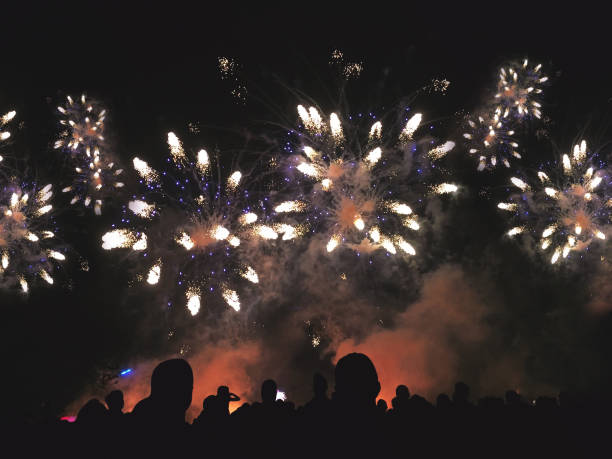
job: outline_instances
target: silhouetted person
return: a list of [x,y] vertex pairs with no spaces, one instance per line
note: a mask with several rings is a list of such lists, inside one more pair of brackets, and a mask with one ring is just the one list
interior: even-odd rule
[[107,418],[108,413],[107,410],[99,400],[95,399],[90,399],[79,411],[77,415],[76,422],[77,424],[88,428],[95,429],[103,427]]
[[468,385],[462,382],[456,382],[453,397],[453,404],[455,408],[461,409],[468,408],[472,406],[469,400],[470,390]]
[[270,406],[275,404],[276,399],[278,390],[276,382],[272,379],[268,379],[262,383],[261,392],[262,404],[266,406]]
[[409,389],[404,384],[396,386],[396,396],[392,400],[392,404],[395,414],[404,414],[408,411],[410,403],[410,394]]
[[171,359],[160,363],[153,372],[151,379],[151,394],[136,405],[133,411],[134,419],[138,425],[156,428],[169,428],[176,429],[185,427],[185,412],[192,402],[193,380],[193,372],[188,362],[182,359]]
[[450,398],[447,394],[443,393],[442,393],[437,396],[436,403],[436,408],[440,410],[447,410],[452,407],[452,403]]
[[205,424],[216,421],[217,416],[217,397],[214,395],[208,395],[203,401],[203,406],[202,410],[198,416],[194,419],[193,424],[195,426],[202,426]]
[[327,391],[328,387],[327,380],[318,372],[313,375],[313,399],[308,402],[304,407],[304,412],[310,416],[320,416],[325,414],[325,412],[329,410],[331,401],[327,396]]
[[217,392],[217,397],[216,395],[218,405],[219,415],[228,416],[230,415],[229,408],[229,403],[232,402],[240,401],[240,397],[233,393],[229,393],[229,388],[226,386],[219,386]]
[[377,402],[376,406],[379,411],[381,414],[385,414],[387,411],[388,407],[387,402],[383,399],[379,399]]
[[105,397],[105,401],[107,405],[109,414],[113,418],[118,417],[120,418],[123,414],[122,409],[123,411],[124,403],[123,392],[120,390],[113,390]]
[[357,414],[368,415],[373,413],[376,409],[376,400],[381,388],[376,370],[372,362],[366,355],[359,353],[351,353],[341,358],[338,362],[335,369],[335,391],[333,396],[333,400],[337,407],[339,409],[346,414]]

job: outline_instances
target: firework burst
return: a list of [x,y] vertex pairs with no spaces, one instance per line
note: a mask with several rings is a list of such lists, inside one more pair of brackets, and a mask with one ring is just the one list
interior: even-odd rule
[[540,170],[532,180],[516,177],[511,177],[511,185],[519,192],[511,195],[509,201],[499,203],[498,208],[511,213],[519,220],[519,224],[510,229],[507,234],[512,237],[521,234],[527,234],[536,239],[540,250],[546,254],[552,264],[567,257],[573,252],[582,253],[596,244],[605,243],[609,236],[612,219],[612,200],[609,196],[610,178],[606,170],[601,167],[597,170],[595,166],[595,155],[589,155],[585,140],[575,146],[572,153],[562,155],[560,163],[547,172]]
[[[359,122],[342,122],[337,114],[332,113],[326,122],[314,106],[307,109],[300,105],[297,112],[304,127],[299,148],[303,154],[291,158],[290,168],[298,171],[298,181],[306,178],[309,183],[304,191],[300,191],[300,199],[277,203],[274,210],[278,214],[290,213],[307,216],[300,224],[313,232],[325,235],[325,251],[329,253],[342,246],[349,247],[359,253],[368,253],[380,249],[392,254],[416,255],[416,250],[411,242],[421,227],[419,218],[411,207],[421,201],[425,194],[433,193],[442,194],[456,192],[457,186],[452,184],[426,185],[421,174],[423,169],[416,165],[415,154],[424,144],[429,148],[428,155],[423,155],[427,161],[439,159],[454,147],[454,143],[448,142],[435,146],[428,142],[416,142],[413,137],[421,124],[422,114],[416,114],[404,120],[401,128],[388,136],[384,133],[381,120],[369,126],[369,135],[360,135]],[[406,176],[406,170],[417,170],[418,184]],[[423,192],[423,186],[427,191],[417,196],[416,190]]]
[[522,120],[530,116],[540,119],[542,114],[540,99],[543,89],[543,85],[548,81],[548,77],[542,74],[541,69],[541,64],[530,66],[529,61],[526,59],[521,63],[511,64],[500,69],[497,91],[495,97],[496,105],[500,105],[503,117],[509,116],[518,120]]
[[466,127],[467,131],[463,135],[466,141],[469,153],[478,158],[478,164],[477,168],[480,172],[486,168],[492,168],[500,164],[510,168],[510,159],[515,158],[521,159],[521,155],[517,152],[518,144],[513,138],[514,132],[509,126],[509,122],[508,118],[504,118],[501,107],[497,107],[492,115],[483,112],[472,119],[467,119]]
[[52,185],[49,184],[39,190],[34,186],[30,187],[13,185],[4,185],[0,191],[0,286],[12,287],[18,285],[24,293],[28,292],[31,283],[36,279],[41,279],[50,285],[54,282],[52,274],[57,264],[65,260],[65,256],[57,247],[51,227],[50,214],[52,207],[50,200],[52,196]]
[[[102,236],[102,247],[106,249],[127,248],[138,254],[141,260],[148,268],[139,276],[149,285],[165,284],[170,291],[180,291],[190,315],[197,315],[204,303],[216,297],[222,298],[227,305],[238,312],[242,306],[235,284],[250,285],[259,284],[259,275],[250,262],[249,250],[262,237],[266,237],[266,225],[258,225],[259,217],[247,203],[250,194],[243,186],[244,178],[240,171],[234,170],[225,180],[221,180],[221,166],[213,167],[213,160],[204,149],[193,155],[184,150],[182,143],[174,133],[168,133],[170,156],[166,159],[171,170],[159,172],[137,157],[133,161],[135,170],[141,176],[142,194],[134,197],[124,208],[122,223]],[[270,228],[269,238],[278,238],[277,233]]]
[[58,111],[62,116],[60,123],[64,128],[55,144],[55,149],[62,149],[70,154],[74,169],[74,176],[72,184],[63,188],[62,192],[72,194],[71,204],[81,204],[87,208],[93,208],[96,215],[101,215],[104,200],[114,194],[117,189],[123,188],[124,184],[120,179],[124,170],[117,168],[108,147],[104,135],[104,124],[107,111],[94,101],[87,100],[86,96],[82,95],[79,99],[74,100],[68,95],[66,106],[58,106]]

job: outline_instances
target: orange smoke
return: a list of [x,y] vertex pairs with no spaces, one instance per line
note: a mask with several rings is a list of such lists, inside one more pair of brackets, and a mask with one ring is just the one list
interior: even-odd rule
[[378,372],[381,388],[380,396],[389,402],[394,397],[396,385],[406,384],[412,393],[417,393],[433,401],[439,392],[449,392],[458,378],[461,349],[483,342],[487,336],[486,329],[482,321],[485,313],[485,305],[476,288],[468,284],[462,271],[456,267],[446,266],[428,276],[425,280],[421,299],[399,315],[396,328],[375,332],[360,343],[348,338],[339,344],[336,355],[336,360],[350,352],[363,352],[371,358]]

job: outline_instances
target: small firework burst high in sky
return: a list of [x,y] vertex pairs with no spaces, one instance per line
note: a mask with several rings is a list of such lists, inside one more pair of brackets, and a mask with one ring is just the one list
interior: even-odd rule
[[451,193],[457,190],[457,185],[445,183],[434,186],[428,185],[427,191],[417,197],[417,193],[423,190],[421,177],[417,186],[407,178],[415,170],[418,176],[422,172],[413,156],[426,145],[429,150],[428,160],[439,159],[454,147],[453,141],[435,146],[428,142],[416,142],[413,138],[421,123],[422,115],[418,113],[405,119],[401,129],[386,136],[380,120],[368,127],[369,133],[362,132],[357,121],[343,120],[333,112],[326,122],[315,107],[306,108],[299,104],[298,113],[304,128],[298,147],[302,154],[290,157],[290,168],[297,171],[297,184],[306,179],[306,188],[292,191],[300,193],[299,199],[277,203],[274,209],[277,214],[293,214],[292,218],[312,232],[324,235],[325,242],[323,250],[329,253],[344,245],[360,253],[368,253],[381,249],[390,254],[402,253],[415,256],[416,250],[411,242],[420,228],[419,218],[411,208],[428,193]]
[[39,278],[50,284],[54,282],[52,274],[56,265],[65,260],[65,256],[56,246],[50,218],[52,207],[50,200],[52,196],[52,184],[39,189],[33,186],[4,185],[0,191],[0,287],[8,287],[19,286],[24,293],[28,293],[31,283]]
[[542,88],[549,78],[541,73],[541,63],[534,66],[530,65],[528,59],[524,59],[522,63],[513,63],[501,68],[499,72],[499,77],[497,91],[495,98],[495,104],[501,107],[503,117],[510,117],[519,121],[532,117],[540,119],[542,115],[540,98],[542,93]]
[[141,275],[142,280],[152,286],[160,284],[169,292],[179,291],[190,314],[195,316],[205,304],[219,297],[236,312],[242,308],[237,287],[259,283],[259,277],[250,260],[249,249],[269,228],[272,239],[279,236],[270,228],[257,224],[259,217],[248,204],[250,194],[242,186],[244,179],[240,171],[234,169],[225,180],[221,180],[221,169],[203,148],[194,156],[187,152],[176,135],[170,132],[167,140],[170,152],[167,162],[172,170],[159,172],[137,157],[133,159],[134,168],[141,177],[143,193],[133,198],[124,209],[122,223],[102,236],[103,249],[129,248],[140,255],[140,262],[147,267]]
[[498,208],[511,213],[518,220],[519,224],[510,229],[507,234],[512,237],[524,234],[535,239],[539,248],[548,258],[552,264],[567,258],[573,252],[582,253],[605,243],[610,235],[612,220],[612,199],[610,195],[610,175],[602,163],[597,162],[596,155],[589,154],[585,140],[575,146],[572,154],[563,154],[560,162],[548,170],[541,170],[530,180],[523,177],[511,177],[511,184],[518,193],[513,193],[507,202],[498,203]]
[[71,96],[67,96],[67,102],[65,106],[59,106],[58,111],[62,116],[60,123],[64,128],[55,144],[55,149],[62,149],[71,155],[74,166],[74,175],[72,184],[63,188],[62,192],[71,194],[71,204],[81,204],[87,208],[93,208],[96,215],[101,215],[104,200],[115,193],[117,189],[123,188],[124,184],[120,179],[123,170],[117,168],[105,140],[104,124],[107,112],[97,102],[88,100],[83,94],[78,100],[73,100]]
[[503,116],[502,108],[499,105],[492,114],[484,111],[472,118],[467,119],[466,127],[467,131],[462,135],[466,140],[469,154],[478,158],[478,171],[482,171],[486,168],[492,168],[496,166],[500,163],[509,168],[511,159],[516,158],[520,159],[521,155],[517,150],[519,146],[513,137],[514,131],[510,126],[510,122],[509,118]]

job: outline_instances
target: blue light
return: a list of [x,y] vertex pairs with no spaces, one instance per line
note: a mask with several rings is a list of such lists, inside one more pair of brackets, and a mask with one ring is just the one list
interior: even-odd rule
[[133,369],[129,368],[120,372],[120,376],[126,376],[130,375],[133,371]]

